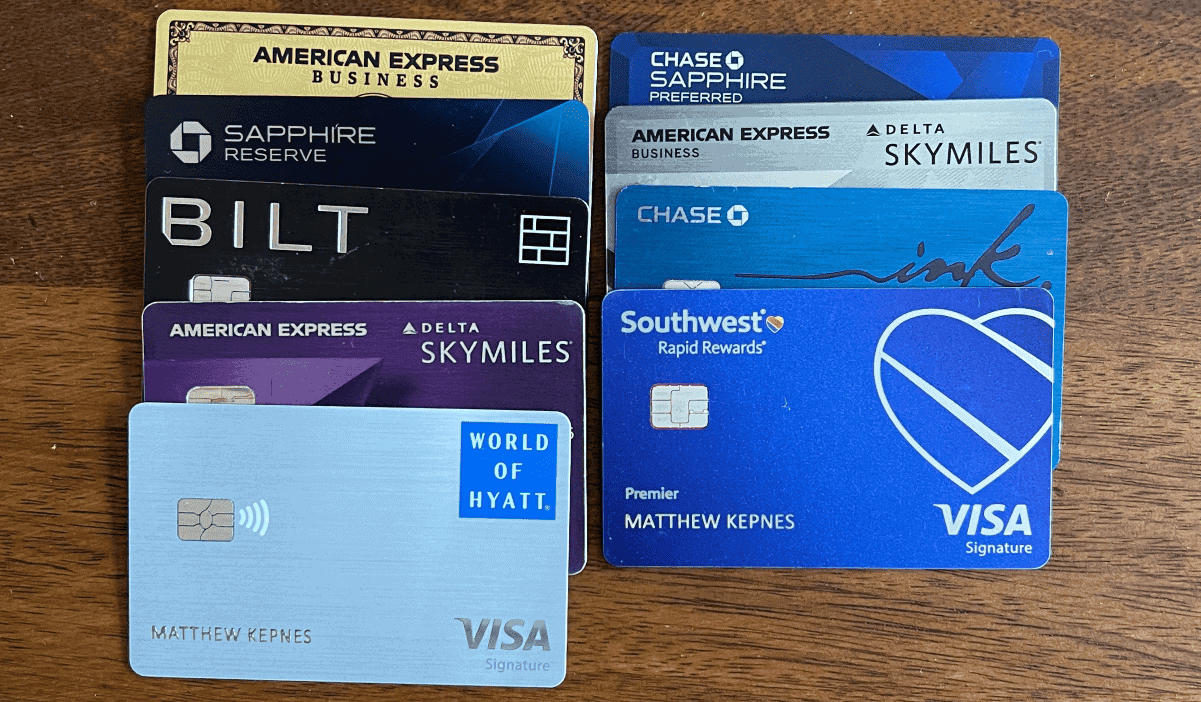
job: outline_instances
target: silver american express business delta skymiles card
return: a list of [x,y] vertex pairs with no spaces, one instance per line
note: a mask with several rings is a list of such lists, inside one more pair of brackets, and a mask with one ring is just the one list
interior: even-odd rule
[[613,249],[616,196],[627,185],[740,186],[1055,190],[1057,109],[1042,97],[1021,99],[673,106],[623,106],[612,109],[606,119],[606,244],[611,282]]

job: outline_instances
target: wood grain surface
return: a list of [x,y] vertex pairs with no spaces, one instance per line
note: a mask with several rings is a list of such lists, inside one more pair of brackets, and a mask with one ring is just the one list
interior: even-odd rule
[[[565,683],[548,691],[143,679],[127,663],[126,413],[140,399],[140,314],[142,254],[142,107],[151,90],[154,21],[164,6],[121,0],[10,2],[0,5],[0,699],[208,700],[327,698],[974,700],[1028,699],[1201,700],[1198,578],[1201,573],[1201,400],[1197,393],[1201,347],[1201,152],[1197,133],[1201,118],[1201,3],[1193,1],[795,0],[634,1],[458,0],[182,3],[184,7],[587,24],[601,37],[599,111],[607,109],[608,43],[619,30],[1051,36],[1063,54],[1059,182],[1071,205],[1063,456],[1055,476],[1053,557],[1044,569],[1034,572],[618,570],[602,562],[598,529],[591,531],[591,562],[571,583],[569,666]],[[598,301],[589,305],[591,525],[599,524]],[[593,261],[601,261],[601,237],[594,237]],[[602,271],[596,266],[592,289],[602,290]]]

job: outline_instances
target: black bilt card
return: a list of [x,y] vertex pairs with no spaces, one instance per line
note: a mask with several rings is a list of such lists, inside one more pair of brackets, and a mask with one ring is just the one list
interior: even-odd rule
[[546,300],[565,299],[586,302],[589,207],[577,198],[486,194],[157,177],[147,186],[146,200],[145,301],[323,301],[377,299],[418,300],[465,299]]

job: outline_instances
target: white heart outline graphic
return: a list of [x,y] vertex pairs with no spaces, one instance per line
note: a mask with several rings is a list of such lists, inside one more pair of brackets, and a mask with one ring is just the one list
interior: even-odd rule
[[[1044,322],[1054,330],[1054,319],[1046,314],[1027,308],[1010,308],[994,311],[974,319],[950,310],[932,308],[911,311],[895,319],[883,332],[877,344],[873,364],[875,386],[882,405],[893,424],[910,445],[928,462],[946,477],[969,494],[973,495],[1000,477],[1029,452],[1053,425],[1054,415],[1053,410],[1037,433],[1020,449],[1015,448],[960,406],[896,360],[884,352],[885,343],[895,329],[908,320],[924,316],[943,316],[965,323],[984,334],[1023,361],[1053,384],[1053,368],[1010,340],[985,326],[986,322],[1002,317],[1017,315],[1028,316]],[[927,452],[905,428],[895,414],[882,387],[881,362],[886,362],[997,450],[1007,461],[976,485],[969,485]]]

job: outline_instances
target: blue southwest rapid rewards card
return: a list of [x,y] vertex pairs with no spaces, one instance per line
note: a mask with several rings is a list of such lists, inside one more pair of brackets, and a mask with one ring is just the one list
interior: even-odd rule
[[731,104],[881,100],[1045,98],[1058,107],[1060,51],[1055,42],[1044,38],[711,34],[622,33],[611,44],[610,106],[724,103]]
[[1058,464],[1064,342],[1068,223],[1067,199],[1055,191],[936,190],[630,186],[620,192],[616,209],[615,286],[619,288],[949,287],[988,286],[1018,287],[1038,286],[1051,292],[1055,305],[1053,466]]
[[129,416],[129,647],[131,667],[142,676],[317,681],[551,687],[563,680],[566,662],[570,423],[562,413],[529,411],[142,403]]
[[602,302],[603,535],[606,560],[620,566],[939,568],[1038,568],[1049,559],[1051,521],[1052,299],[1040,288],[926,289],[617,290]]

